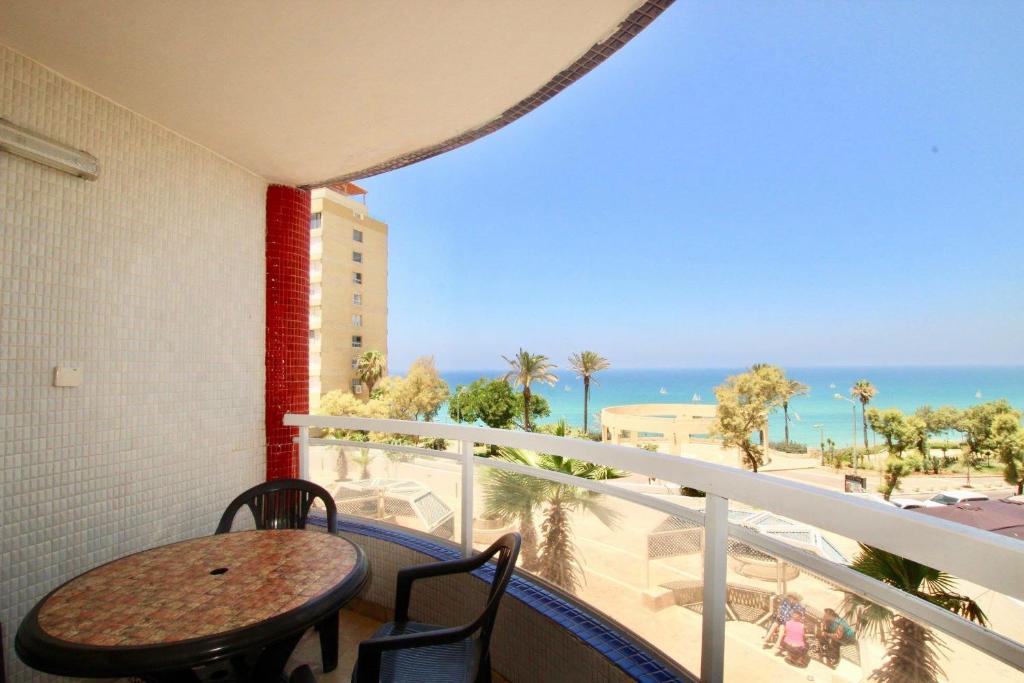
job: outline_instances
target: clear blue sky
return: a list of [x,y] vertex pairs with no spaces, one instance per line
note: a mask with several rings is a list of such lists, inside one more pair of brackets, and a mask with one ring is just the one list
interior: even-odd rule
[[493,368],[520,347],[552,356],[561,366],[571,350],[590,348],[607,355],[617,367],[724,367],[763,361],[792,365],[1024,363],[1024,2],[736,2],[681,0],[622,51],[552,101],[505,129],[452,153],[363,182],[372,213],[390,223],[390,347],[392,368],[404,368],[417,355],[433,354],[442,369]]

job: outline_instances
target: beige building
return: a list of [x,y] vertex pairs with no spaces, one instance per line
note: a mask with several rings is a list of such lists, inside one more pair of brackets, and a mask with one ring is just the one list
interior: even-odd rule
[[340,388],[366,398],[365,387],[360,383],[355,370],[356,361],[363,352],[374,349],[387,355],[387,253],[388,225],[370,217],[365,202],[365,191],[351,183],[313,190],[311,195],[310,326],[310,358],[309,379],[310,409],[315,410],[319,405],[320,395]]
[[[611,443],[638,446],[644,443],[654,443],[664,446],[665,452],[680,455],[687,443],[709,443],[708,432],[717,412],[717,404],[634,404],[604,408],[601,412],[602,441]],[[768,440],[767,422],[763,427],[765,444]]]

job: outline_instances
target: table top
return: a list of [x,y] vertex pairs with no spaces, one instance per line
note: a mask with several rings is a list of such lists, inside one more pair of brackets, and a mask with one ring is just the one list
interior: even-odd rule
[[238,532],[204,537],[151,549],[110,562],[69,581],[44,598],[26,618],[19,635],[19,646],[38,657],[62,655],[52,649],[74,652],[104,651],[108,659],[111,651],[165,651],[179,645],[188,646],[189,652],[202,652],[204,640],[220,652],[232,640],[252,646],[254,637],[264,639],[284,629],[306,628],[356,593],[366,576],[366,560],[356,545],[334,534],[294,529]]

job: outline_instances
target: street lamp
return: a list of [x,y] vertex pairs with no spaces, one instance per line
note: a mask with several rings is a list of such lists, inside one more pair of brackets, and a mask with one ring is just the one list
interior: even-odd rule
[[819,430],[820,443],[821,453],[821,464],[824,465],[825,449],[824,437],[823,433],[824,425],[819,423],[820,424],[814,424],[813,428]]
[[856,414],[857,402],[836,392],[833,399],[839,400],[843,400],[850,403],[852,408],[852,429],[851,452],[851,462],[856,476],[857,472],[857,454],[856,447],[857,435]]

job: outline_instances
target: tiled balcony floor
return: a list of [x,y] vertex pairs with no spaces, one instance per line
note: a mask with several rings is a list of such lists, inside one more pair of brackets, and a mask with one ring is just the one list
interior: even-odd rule
[[[339,664],[335,670],[326,674],[321,672],[320,660],[319,635],[313,630],[308,630],[294,652],[286,667],[287,672],[303,664],[309,664],[316,674],[317,680],[326,683],[349,683],[360,642],[370,637],[379,626],[380,622],[349,610],[342,610],[339,634]],[[496,683],[508,683],[502,676],[494,674],[492,680]]]

